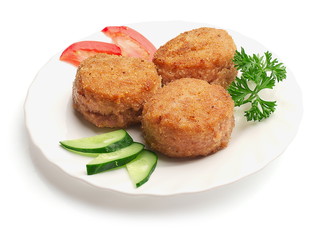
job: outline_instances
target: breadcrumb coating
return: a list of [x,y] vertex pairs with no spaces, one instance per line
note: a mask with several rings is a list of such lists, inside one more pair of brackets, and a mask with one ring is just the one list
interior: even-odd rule
[[128,57],[104,54],[98,54],[83,61],[78,68],[73,87],[73,98],[74,108],[80,112],[86,119],[98,127],[125,127],[131,125],[140,121],[143,106],[146,101],[161,85],[161,78],[157,73],[155,65],[151,62],[137,58]]
[[155,53],[153,61],[156,64],[158,72],[162,77],[162,83],[166,84],[177,79],[184,78],[196,78],[205,80],[210,83],[217,84],[227,88],[237,75],[237,71],[232,60],[236,50],[236,46],[231,36],[225,30],[205,27],[200,28],[182,33],[159,48]]
[[227,147],[234,125],[234,104],[232,99],[226,90],[221,86],[214,84],[210,84],[204,80],[188,78],[184,78],[172,82],[157,91],[157,93],[150,98],[144,107],[142,115],[142,128],[146,142],[151,148],[160,152],[170,157],[190,157],[205,156]]

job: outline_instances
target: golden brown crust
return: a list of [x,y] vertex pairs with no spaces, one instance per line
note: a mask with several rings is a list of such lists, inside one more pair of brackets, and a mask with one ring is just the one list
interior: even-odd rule
[[83,61],[80,65],[77,72],[73,87],[73,98],[74,108],[84,115],[84,117],[98,127],[124,127],[139,122],[140,120],[142,108],[147,99],[161,86],[161,79],[157,72],[153,63],[142,59],[112,55],[104,54],[98,54]]
[[218,84],[226,88],[227,88],[234,79],[237,74],[237,72],[232,61],[236,48],[235,44],[232,38],[225,30],[205,27],[203,27],[182,33],[159,48],[155,53],[153,61],[156,64],[158,72],[162,77],[163,84],[166,84],[174,80],[187,77],[203,79],[210,83]]
[[234,124],[234,117],[233,112],[234,104],[230,96],[223,87],[214,84],[210,85],[205,81],[197,79],[186,78],[174,81],[159,89],[155,95],[148,100],[144,107],[142,115],[142,127],[147,144],[153,149],[171,157],[189,157],[204,156],[217,151],[227,146]]

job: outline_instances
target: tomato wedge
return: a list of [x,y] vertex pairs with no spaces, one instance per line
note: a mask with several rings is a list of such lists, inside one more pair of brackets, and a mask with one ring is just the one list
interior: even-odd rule
[[83,61],[85,59],[98,53],[104,53],[117,55],[121,55],[121,49],[117,46],[115,44],[103,42],[95,41],[80,41],[82,42],[78,42],[74,43],[64,50],[60,57],[60,60],[63,61],[73,64],[74,66],[78,66],[82,60]]
[[155,46],[146,38],[138,32],[133,29],[126,26],[110,26],[103,29],[102,32],[106,35],[111,38],[113,42],[121,48],[122,55],[136,57],[151,61],[156,50]]

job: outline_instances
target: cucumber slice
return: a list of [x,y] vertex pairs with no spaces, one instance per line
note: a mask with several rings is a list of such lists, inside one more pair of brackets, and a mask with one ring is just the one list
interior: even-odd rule
[[126,165],[127,170],[129,174],[130,178],[137,188],[138,187],[139,187],[148,181],[155,168],[157,164],[158,157],[154,152],[147,150],[142,150],[136,158],[127,164]]
[[68,150],[70,149],[77,152],[94,153],[106,153],[115,151],[124,147],[126,147],[133,143],[133,141],[131,137],[126,131],[121,129],[122,130],[118,130],[98,135],[90,137],[83,138],[71,140],[60,141],[61,145]]
[[103,153],[99,153],[83,152],[77,151],[66,147],[62,145],[61,146],[61,147],[70,152],[80,155],[88,157],[96,157],[101,154]]
[[139,143],[133,143],[127,147],[118,150],[113,152],[105,153],[101,154],[86,165],[87,170],[87,174],[90,175],[98,173],[123,166],[132,160],[144,149],[144,145]]

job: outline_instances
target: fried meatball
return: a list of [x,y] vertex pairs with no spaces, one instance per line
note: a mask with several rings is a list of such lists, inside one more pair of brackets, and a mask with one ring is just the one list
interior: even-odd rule
[[155,53],[153,61],[156,64],[158,72],[162,77],[162,83],[166,84],[174,80],[182,78],[196,78],[205,80],[210,83],[217,84],[227,88],[237,75],[237,71],[232,60],[236,50],[236,46],[232,38],[225,30],[205,27],[203,27],[182,33],[159,48]]
[[146,143],[153,149],[158,151],[170,157],[190,157],[205,156],[227,147],[234,125],[234,104],[232,98],[224,88],[215,84],[210,84],[204,80],[188,78],[184,78],[167,84],[148,100],[144,107],[142,115],[142,127]]
[[125,127],[140,121],[143,106],[146,101],[161,85],[161,78],[157,73],[155,66],[152,62],[136,58],[112,55],[104,54],[99,54],[88,58],[82,62],[78,68],[75,80],[73,86],[73,107],[82,114],[84,118],[98,127]]

